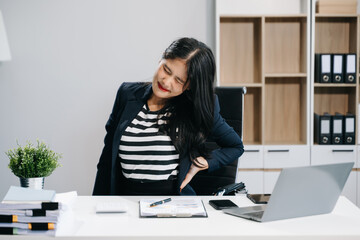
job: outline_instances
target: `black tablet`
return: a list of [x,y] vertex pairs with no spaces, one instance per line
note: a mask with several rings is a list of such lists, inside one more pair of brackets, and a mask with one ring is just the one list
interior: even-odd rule
[[217,210],[225,209],[228,208],[237,207],[237,205],[230,200],[226,199],[222,199],[224,200],[211,200],[210,199],[209,204]]

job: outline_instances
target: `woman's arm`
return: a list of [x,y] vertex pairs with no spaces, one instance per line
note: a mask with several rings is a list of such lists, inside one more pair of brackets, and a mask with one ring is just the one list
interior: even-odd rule
[[208,171],[210,172],[218,169],[225,165],[230,163],[237,159],[243,154],[244,150],[243,142],[238,134],[234,130],[234,129],[227,124],[220,114],[220,108],[217,95],[215,99],[214,112],[214,123],[210,139],[214,141],[221,147],[211,152],[211,156],[207,159],[209,166]]
[[212,151],[210,158],[206,159],[200,156],[196,158],[198,165],[197,167],[193,162],[185,178],[180,187],[180,191],[185,187],[198,172],[204,170],[208,169],[209,172],[214,171],[232,162],[238,158],[243,154],[244,150],[243,144],[241,139],[234,129],[227,124],[220,114],[220,108],[217,95],[215,99],[214,112],[214,122],[211,137],[210,135],[211,140],[216,142],[220,147],[220,148]]
[[108,120],[105,127],[106,133],[104,140],[104,147],[97,166],[97,173],[94,187],[93,191],[93,195],[110,195],[111,177],[112,153],[112,145],[114,133],[117,125],[117,119],[119,119],[119,114],[122,112],[123,106],[121,99],[121,97],[123,94],[124,86],[124,82],[119,88],[116,97],[112,111]]

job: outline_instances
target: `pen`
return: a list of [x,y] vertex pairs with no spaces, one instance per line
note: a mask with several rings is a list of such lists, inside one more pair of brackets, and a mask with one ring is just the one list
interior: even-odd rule
[[168,198],[166,199],[152,203],[151,202],[150,207],[153,207],[158,205],[163,204],[167,202],[170,202],[171,200],[171,198]]

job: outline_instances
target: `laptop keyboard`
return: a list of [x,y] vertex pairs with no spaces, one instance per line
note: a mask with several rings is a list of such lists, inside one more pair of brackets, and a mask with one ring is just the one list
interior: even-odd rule
[[261,219],[264,213],[264,211],[260,211],[258,212],[254,212],[246,213],[243,215],[251,216],[252,217]]

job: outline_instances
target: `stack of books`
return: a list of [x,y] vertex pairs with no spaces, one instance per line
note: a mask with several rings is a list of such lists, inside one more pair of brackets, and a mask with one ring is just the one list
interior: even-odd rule
[[53,190],[38,190],[13,186],[11,186],[3,200],[0,204],[0,234],[19,235],[55,235],[56,230],[62,206],[61,203],[54,202],[56,192]]

